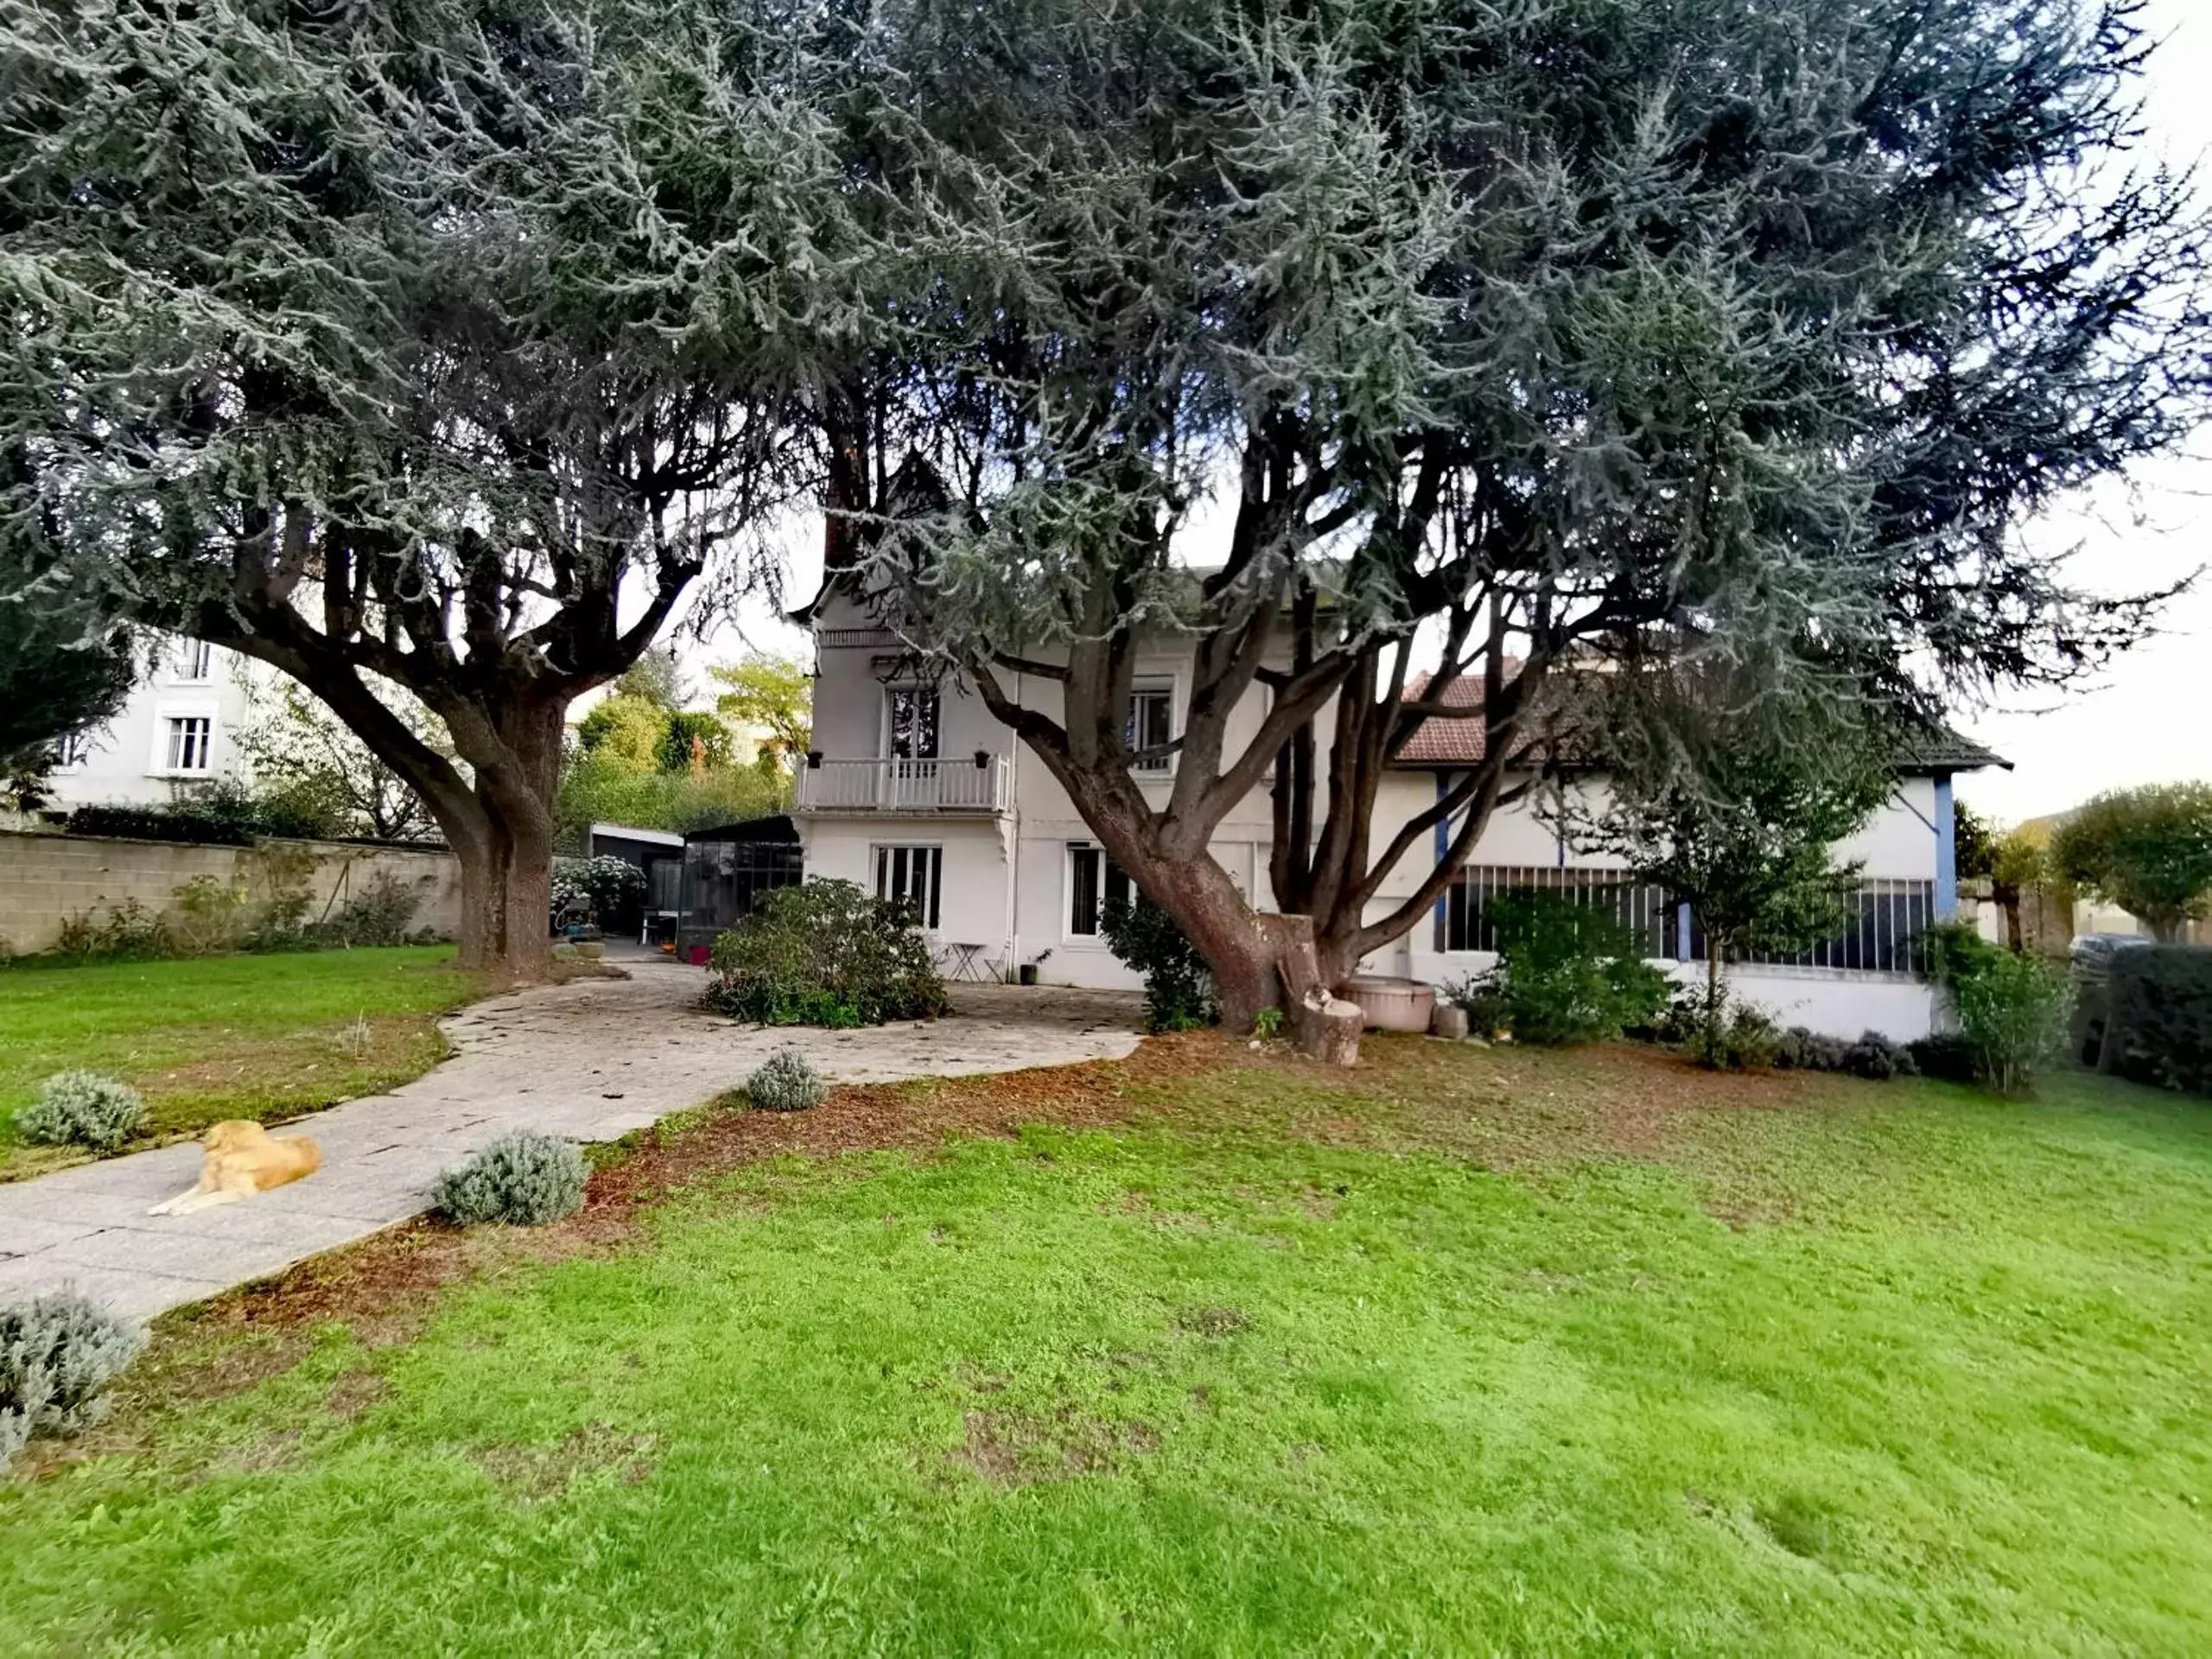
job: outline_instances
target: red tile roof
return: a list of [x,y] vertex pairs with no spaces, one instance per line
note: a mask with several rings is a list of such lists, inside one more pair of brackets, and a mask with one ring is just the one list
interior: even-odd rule
[[[1458,718],[1433,715],[1422,721],[1397,756],[1395,763],[1404,766],[1469,766],[1480,762],[1485,752],[1485,723],[1480,717]],[[1464,675],[1451,683],[1440,701],[1451,709],[1479,709],[1483,702],[1483,680],[1479,675]],[[1424,673],[1415,677],[1405,692],[1405,702],[1424,701],[1429,677]]]

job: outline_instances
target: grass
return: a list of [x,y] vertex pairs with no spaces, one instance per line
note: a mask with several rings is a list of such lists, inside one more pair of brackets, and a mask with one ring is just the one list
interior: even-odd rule
[[41,1081],[59,1070],[81,1066],[126,1080],[147,1095],[156,1140],[191,1135],[223,1118],[280,1119],[394,1086],[424,1072],[446,1052],[435,1019],[476,995],[470,980],[450,968],[450,947],[397,948],[61,967],[12,965],[0,970],[0,1179],[16,1179],[84,1159],[82,1148],[26,1147],[14,1131],[14,1111],[32,1099]]
[[436,1294],[403,1336],[363,1320],[180,1328],[116,1425],[0,1490],[0,1647],[22,1651],[856,1652],[2177,1653],[2212,1650],[2212,1109],[2084,1078],[2018,1105],[1936,1084],[1688,1078],[1646,1057],[1483,1054],[1382,1042],[1350,1086],[1224,1048],[1215,1071],[1126,1085],[1140,1115],[1122,1127],[948,1140],[938,1151],[760,1160],[664,1192],[619,1250],[492,1233],[467,1242],[500,1268]]

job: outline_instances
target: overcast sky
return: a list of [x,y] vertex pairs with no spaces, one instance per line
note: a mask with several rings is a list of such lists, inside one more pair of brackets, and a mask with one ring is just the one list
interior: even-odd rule
[[[2168,610],[2159,635],[2135,647],[2097,682],[2060,695],[2012,696],[1986,707],[1956,709],[1955,722],[2015,762],[2013,772],[1981,773],[1960,780],[1961,797],[2005,823],[2064,809],[2100,791],[2150,782],[2212,778],[2212,579]],[[2162,461],[2031,526],[2029,533],[2055,550],[2075,548],[2073,577],[2082,586],[2117,592],[2157,588],[2212,561],[2212,434],[2208,431],[2183,455]],[[2145,87],[2148,143],[2174,163],[2191,164],[2212,154],[2212,0],[2150,0],[2145,16],[2162,43],[2153,56]],[[748,646],[798,654],[806,645],[803,633],[779,622],[770,606],[753,601],[703,649],[686,648],[686,661],[724,660]],[[786,593],[794,604],[810,594],[820,575],[818,528],[794,536]],[[2212,168],[2202,187],[2212,193]]]

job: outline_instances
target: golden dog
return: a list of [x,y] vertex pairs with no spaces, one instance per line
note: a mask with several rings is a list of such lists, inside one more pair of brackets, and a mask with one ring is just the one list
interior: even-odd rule
[[149,1214],[182,1214],[244,1199],[314,1173],[321,1166],[322,1155],[315,1142],[302,1137],[275,1139],[257,1122],[233,1120],[213,1124],[203,1139],[206,1153],[199,1181],[193,1189],[150,1209]]

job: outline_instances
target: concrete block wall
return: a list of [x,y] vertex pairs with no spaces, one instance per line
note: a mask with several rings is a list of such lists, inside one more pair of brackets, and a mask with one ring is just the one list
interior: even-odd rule
[[257,896],[266,892],[272,869],[297,866],[296,882],[314,895],[310,918],[323,916],[382,871],[417,893],[420,900],[410,926],[450,936],[457,930],[461,912],[459,866],[450,853],[308,841],[272,841],[248,848],[0,831],[0,952],[29,955],[52,947],[71,916],[111,910],[133,899],[151,911],[174,910],[177,889],[203,875],[229,886],[242,881]]

